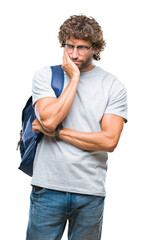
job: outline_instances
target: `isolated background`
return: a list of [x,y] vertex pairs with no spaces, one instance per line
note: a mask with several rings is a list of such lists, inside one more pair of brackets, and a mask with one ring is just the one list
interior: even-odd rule
[[[136,239],[140,240],[144,239],[143,225],[144,221],[144,179],[143,175],[144,167],[143,144],[144,128],[143,124],[144,112],[143,114],[144,90],[143,83],[144,79],[143,68],[144,39],[143,28],[143,24],[144,20],[143,13],[142,1],[124,0],[119,1],[111,0],[68,1],[66,0],[59,1],[37,0],[6,0],[0,2],[0,79],[1,83],[0,94],[0,135],[1,146],[0,169],[0,197],[1,235],[3,240],[13,239],[20,240],[24,240],[28,221],[29,201],[29,197],[31,190],[30,182],[31,178],[27,176],[17,169],[20,162],[20,153],[15,151],[21,127],[21,111],[26,101],[31,94],[31,83],[34,72],[44,66],[59,64],[62,62],[62,50],[59,45],[57,37],[60,25],[71,15],[82,13],[95,18],[102,27],[107,45],[105,51],[103,52],[101,61],[96,62],[97,65],[114,74],[124,83],[128,91],[128,117],[129,121],[125,126],[121,139],[117,148],[113,153],[109,154],[109,165],[106,184],[107,194],[105,205],[103,229],[102,240],[119,240]],[[67,227],[63,237],[63,240],[67,240]]]

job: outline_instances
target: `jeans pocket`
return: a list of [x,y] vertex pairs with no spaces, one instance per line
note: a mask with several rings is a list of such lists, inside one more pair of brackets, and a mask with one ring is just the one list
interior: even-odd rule
[[45,192],[47,190],[45,188],[37,186],[33,186],[32,189],[32,193],[35,194],[39,195]]

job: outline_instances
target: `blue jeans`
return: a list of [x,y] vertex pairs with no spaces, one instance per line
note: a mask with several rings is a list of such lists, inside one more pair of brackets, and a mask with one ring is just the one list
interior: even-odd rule
[[59,191],[42,188],[33,187],[30,199],[31,201],[30,205],[29,220],[26,240],[61,240],[62,236],[68,219],[68,240],[101,240],[102,221],[103,217],[104,201],[104,197],[89,195],[79,194]]

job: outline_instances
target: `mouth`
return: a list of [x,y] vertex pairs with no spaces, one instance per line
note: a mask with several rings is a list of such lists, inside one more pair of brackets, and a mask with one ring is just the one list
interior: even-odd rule
[[74,60],[72,61],[76,64],[80,64],[80,61],[76,61]]

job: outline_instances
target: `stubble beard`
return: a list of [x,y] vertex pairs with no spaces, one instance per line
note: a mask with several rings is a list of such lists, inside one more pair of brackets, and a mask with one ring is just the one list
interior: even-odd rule
[[91,64],[93,57],[93,55],[90,55],[85,61],[81,61],[79,66],[78,64],[77,67],[78,67],[80,71],[85,69],[86,68]]

